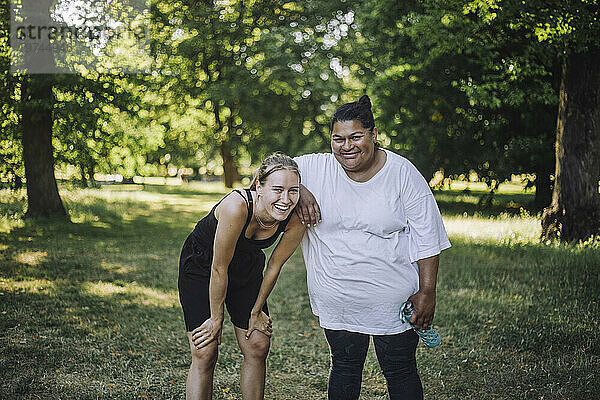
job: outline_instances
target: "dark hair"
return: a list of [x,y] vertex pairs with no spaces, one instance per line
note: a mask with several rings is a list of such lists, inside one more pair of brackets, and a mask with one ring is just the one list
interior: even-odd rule
[[278,170],[285,169],[295,172],[300,180],[300,172],[297,163],[289,156],[281,152],[276,152],[269,156],[263,160],[260,167],[254,172],[251,185],[249,190],[255,190],[257,181],[263,184],[268,176],[272,173]]
[[358,101],[344,104],[337,109],[332,118],[330,129],[332,133],[334,124],[338,122],[357,120],[361,122],[362,126],[370,131],[372,131],[375,126],[374,117],[371,108],[371,103],[370,98],[366,95],[362,95]]

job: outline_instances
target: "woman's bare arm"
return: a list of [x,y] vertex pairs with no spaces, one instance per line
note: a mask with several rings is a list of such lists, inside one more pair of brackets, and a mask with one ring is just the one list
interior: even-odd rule
[[248,211],[244,201],[236,196],[228,196],[217,207],[215,214],[218,220],[213,247],[213,255],[209,288],[210,309],[211,317],[192,332],[192,340],[198,349],[216,339],[220,345],[222,324],[224,317],[224,305],[228,282],[228,267],[233,257],[237,241],[241,233],[247,217]]
[[414,313],[409,321],[418,328],[425,328],[432,324],[434,316],[436,303],[436,290],[437,276],[440,256],[438,255],[416,261],[419,267],[419,291],[409,298],[414,306]]
[[261,311],[277,280],[283,265],[295,251],[302,238],[306,228],[301,222],[297,214],[293,214],[282,237],[269,258],[257,299],[251,312],[251,316],[248,330],[246,335],[247,339],[253,331],[257,329],[270,336],[270,319]]

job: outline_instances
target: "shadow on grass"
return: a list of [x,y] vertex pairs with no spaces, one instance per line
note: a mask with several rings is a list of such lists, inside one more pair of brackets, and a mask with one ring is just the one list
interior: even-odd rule
[[[161,201],[170,199],[168,194],[149,202],[130,200],[108,200],[100,198],[87,197],[81,201],[67,201],[67,207],[73,217],[83,221],[75,223],[61,220],[43,219],[26,219],[16,225],[8,232],[0,232],[0,243],[3,247],[0,260],[2,264],[0,275],[7,277],[19,277],[23,279],[41,279],[54,280],[67,278],[76,281],[91,279],[114,281],[136,281],[149,287],[165,288],[165,281],[160,279],[160,273],[174,269],[176,274],[179,252],[185,238],[206,211]],[[218,196],[204,193],[201,201],[214,200]],[[2,207],[4,214],[11,210],[15,207]],[[169,288],[174,288],[171,281]],[[18,261],[25,258],[25,262]]]
[[[182,393],[180,385],[169,385],[167,381],[182,382],[188,361],[185,353],[181,351],[186,345],[179,308],[171,301],[160,304],[146,304],[147,296],[125,292],[102,295],[92,294],[84,281],[75,282],[68,279],[61,279],[48,286],[41,282],[24,290],[15,290],[2,295],[2,310],[6,313],[0,320],[2,350],[0,354],[3,381],[0,385],[0,398],[54,398],[87,399],[102,397],[137,398],[148,392],[159,398],[179,398]],[[52,269],[51,263],[39,266]]]
[[[137,249],[121,244],[120,253],[135,253],[107,262],[96,258],[102,238],[88,244],[87,251],[62,252],[60,258],[49,257],[34,266],[14,260],[19,266],[3,270],[3,277],[23,286],[3,294],[2,339],[3,372],[12,377],[2,387],[1,395],[11,398],[38,393],[47,397],[78,398],[110,397],[125,398],[138,397],[146,393],[157,398],[177,398],[181,396],[188,360],[181,316],[176,297],[176,254],[179,245],[167,230],[164,242],[155,241]],[[423,379],[431,398],[490,398],[588,398],[599,385],[588,378],[598,373],[599,346],[594,329],[598,324],[598,268],[600,261],[598,250],[526,245],[498,246],[453,239],[453,247],[443,254],[439,277],[436,323],[443,337],[442,347],[432,350],[420,347],[419,356]],[[270,300],[277,329],[269,363],[272,372],[273,392],[292,384],[301,400],[304,392],[323,394],[328,370],[328,350],[322,334],[309,310],[301,258],[297,254],[290,266],[285,268]],[[221,352],[217,373],[218,399],[240,391],[236,384],[240,358],[232,332],[227,332]],[[371,359],[365,368],[373,379],[365,382],[364,398],[375,398],[385,391],[375,360]],[[137,265],[135,260],[145,253],[157,253],[163,245],[172,249]],[[27,251],[46,248],[38,243],[37,247],[27,247]],[[426,384],[443,380],[444,386]],[[179,386],[168,385],[169,381],[179,382]],[[77,243],[67,242],[65,246],[74,247]],[[137,224],[153,224],[143,219]]]
[[36,397],[81,399],[102,397],[131,398],[145,397],[150,392],[157,398],[180,398],[188,361],[183,324],[177,296],[177,266],[180,247],[196,220],[194,213],[171,204],[118,201],[85,198],[85,201],[67,204],[74,215],[83,216],[80,223],[28,219],[17,225],[9,232],[0,232],[0,295],[2,313],[0,317],[0,372],[5,379],[0,384],[0,398],[32,398]]

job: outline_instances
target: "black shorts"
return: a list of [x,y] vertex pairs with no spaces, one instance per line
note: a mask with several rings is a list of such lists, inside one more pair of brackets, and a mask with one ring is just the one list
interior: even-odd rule
[[[180,302],[182,306],[187,331],[192,331],[210,318],[209,286],[210,276],[210,265],[212,261],[201,255],[195,247],[193,238],[189,236],[186,240],[182,249],[179,262],[179,274],[178,285]],[[251,310],[257,298],[262,281],[262,272],[245,280],[244,285],[229,284],[226,292],[225,305],[232,321],[235,326],[242,329],[247,329]],[[266,302],[262,309],[268,316],[268,308]]]

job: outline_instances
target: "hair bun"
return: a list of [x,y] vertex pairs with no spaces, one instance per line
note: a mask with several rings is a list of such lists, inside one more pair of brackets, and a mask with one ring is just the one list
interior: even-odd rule
[[360,97],[357,103],[359,105],[365,107],[369,109],[371,108],[371,103],[370,99],[368,95],[364,95]]

